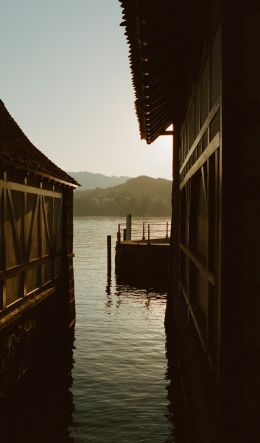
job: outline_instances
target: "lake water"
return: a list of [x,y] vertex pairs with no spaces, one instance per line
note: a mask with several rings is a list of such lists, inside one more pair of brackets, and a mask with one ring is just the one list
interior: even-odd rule
[[[53,361],[45,362],[48,369],[39,382],[39,375],[15,398],[15,412],[4,411],[4,419],[9,437],[6,441],[24,443],[67,443],[101,443],[105,442],[118,443],[152,443],[186,442],[185,436],[177,438],[181,419],[178,382],[174,378],[174,363],[167,358],[166,339],[164,327],[164,320],[166,304],[166,294],[156,292],[151,289],[138,289],[125,285],[117,285],[113,266],[111,278],[107,278],[106,263],[106,235],[111,234],[115,246],[117,225],[125,220],[116,218],[91,217],[74,220],[75,282],[76,308],[77,314],[73,349],[61,352],[63,360],[54,365]],[[166,219],[152,219],[152,223],[165,223]]]
[[169,422],[167,418],[167,381],[165,377],[166,371],[164,319],[166,299],[164,295],[117,285],[112,271],[111,284],[108,285],[106,271],[106,235],[111,234],[115,242],[117,224],[124,221],[110,218],[75,219],[75,275],[77,324],[76,322],[73,379],[73,398],[75,406],[73,434],[76,441],[89,442],[164,442],[169,435]]

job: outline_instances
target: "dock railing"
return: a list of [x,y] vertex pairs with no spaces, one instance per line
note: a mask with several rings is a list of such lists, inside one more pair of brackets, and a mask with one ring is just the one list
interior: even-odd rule
[[166,242],[170,241],[171,222],[167,221],[158,222],[142,221],[137,221],[133,223],[131,219],[129,219],[129,215],[125,223],[118,224],[117,238],[118,244],[122,241],[130,240],[148,243],[148,244],[153,240],[161,240]]

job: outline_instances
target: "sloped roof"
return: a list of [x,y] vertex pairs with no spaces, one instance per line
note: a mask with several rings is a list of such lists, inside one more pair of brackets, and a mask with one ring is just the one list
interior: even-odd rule
[[129,45],[129,55],[132,78],[136,98],[135,103],[136,113],[139,121],[140,135],[149,144],[164,130],[172,123],[171,100],[171,83],[170,76],[172,61],[172,55],[169,50],[168,42],[171,41],[172,25],[172,15],[169,10],[170,0],[161,0],[159,9],[158,2],[153,0],[148,1],[137,1],[119,0],[123,9],[123,21],[120,26],[125,26],[125,33],[127,41]]
[[125,27],[126,40],[129,46],[129,57],[132,76],[132,80],[136,98],[135,103],[136,113],[138,118],[141,137],[149,144],[164,132],[169,125],[179,119],[189,95],[189,90],[198,70],[204,32],[207,32],[207,17],[209,6],[206,0],[118,0],[121,4],[123,21],[120,25]]
[[64,171],[47,158],[43,153],[32,144],[12,117],[7,110],[3,102],[0,99],[0,162],[9,166],[11,166],[42,175],[40,174],[46,175],[50,178],[63,182],[74,187],[78,185],[78,183]]

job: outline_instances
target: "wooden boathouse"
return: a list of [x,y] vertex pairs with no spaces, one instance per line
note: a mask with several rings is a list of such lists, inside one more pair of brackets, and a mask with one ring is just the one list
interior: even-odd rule
[[73,271],[73,190],[78,183],[53,163],[30,142],[8,112],[1,100],[0,102],[0,243],[1,247],[0,264],[0,397],[4,395],[30,368],[34,353],[34,348],[45,340],[47,344],[55,340],[57,327],[62,328],[65,333],[74,325],[75,317]]
[[[169,339],[178,332],[180,338],[183,367],[189,387],[194,408],[200,433],[199,441],[244,442],[257,440],[257,429],[259,422],[259,379],[260,293],[259,270],[260,245],[259,241],[260,221],[260,121],[260,70],[259,45],[260,2],[241,0],[194,0],[120,0],[123,11],[123,24],[130,52],[129,56],[136,98],[135,105],[142,138],[150,145],[160,135],[173,135],[173,188],[171,290],[168,295],[166,322]],[[210,437],[204,427],[211,405],[217,426]],[[209,387],[209,396],[204,389],[206,383]],[[167,129],[173,124],[174,131]]]

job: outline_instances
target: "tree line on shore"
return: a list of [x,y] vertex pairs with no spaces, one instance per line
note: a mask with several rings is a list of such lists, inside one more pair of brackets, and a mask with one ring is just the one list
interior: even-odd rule
[[130,179],[122,184],[104,189],[99,188],[79,191],[81,190],[76,191],[74,195],[74,215],[77,216],[125,216],[128,212],[135,216],[170,216],[171,212],[171,191],[172,181],[164,179],[156,179],[145,176],[139,177]]

